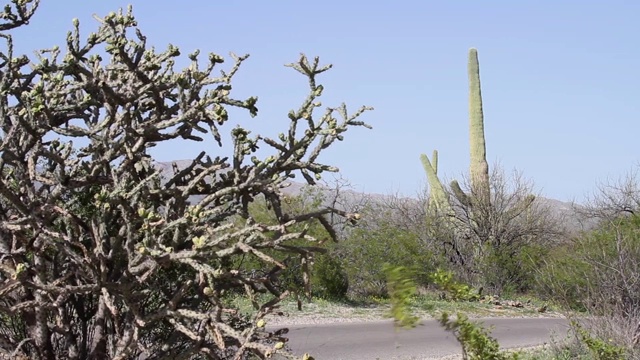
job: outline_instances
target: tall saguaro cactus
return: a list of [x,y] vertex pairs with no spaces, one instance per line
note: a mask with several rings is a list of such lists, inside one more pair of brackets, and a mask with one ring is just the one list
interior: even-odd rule
[[[435,152],[432,162],[425,154],[420,156],[429,181],[431,194],[427,208],[425,227],[431,239],[436,240],[451,263],[468,282],[478,286],[484,286],[498,291],[508,284],[511,279],[522,274],[513,261],[512,256],[525,250],[531,238],[548,241],[562,231],[545,217],[545,210],[534,206],[535,196],[528,194],[530,187],[516,180],[513,190],[506,186],[508,184],[499,176],[491,180],[486,155],[483,108],[478,54],[476,49],[471,48],[468,54],[469,108],[469,136],[470,158],[468,183],[464,190],[455,180],[451,182],[448,188],[444,188],[437,176],[437,157]],[[431,208],[437,208],[438,212],[431,212]],[[492,195],[492,182],[495,186]]]
[[490,194],[489,175],[489,170],[488,163],[486,159],[486,150],[484,130],[484,122],[482,102],[479,66],[477,50],[473,47],[469,52],[468,66],[469,88],[469,124],[470,146],[470,170],[471,184],[473,195],[479,196],[483,200],[487,200]]
[[[472,206],[471,198],[486,203],[490,201],[489,167],[486,158],[486,148],[484,130],[484,122],[481,89],[478,54],[475,48],[469,49],[468,66],[469,88],[469,127],[470,149],[470,168],[471,194],[465,194],[455,180],[451,182],[451,188],[456,199],[467,206]],[[437,151],[434,151],[433,164],[425,154],[420,156],[430,186],[431,196],[429,204],[435,205],[438,210],[448,210],[452,208],[443,186],[437,175]]]

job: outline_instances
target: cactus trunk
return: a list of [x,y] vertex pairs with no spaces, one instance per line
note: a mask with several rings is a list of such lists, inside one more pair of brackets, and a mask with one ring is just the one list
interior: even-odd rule
[[469,97],[470,151],[470,172],[472,192],[482,200],[488,200],[490,196],[489,171],[488,163],[486,159],[486,150],[484,130],[484,123],[480,79],[479,66],[477,50],[473,48],[469,52],[468,72],[469,80]]

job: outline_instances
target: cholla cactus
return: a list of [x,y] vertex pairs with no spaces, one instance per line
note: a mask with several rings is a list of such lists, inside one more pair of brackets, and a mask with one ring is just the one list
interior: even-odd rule
[[[39,52],[36,61],[14,54],[10,30],[28,23],[39,3],[33,0],[14,0],[4,10],[0,31],[6,45],[0,56],[0,274],[0,358],[61,359],[133,359],[246,358],[250,352],[261,357],[277,352],[293,358],[281,344],[281,336],[263,331],[264,319],[288,293],[276,290],[269,276],[255,275],[244,269],[239,258],[249,256],[262,263],[266,273],[284,266],[267,253],[280,252],[306,259],[317,246],[296,246],[292,241],[317,241],[297,225],[316,219],[328,227],[325,215],[351,216],[330,207],[292,215],[279,206],[284,182],[297,173],[313,185],[318,174],[338,168],[319,162],[319,155],[354,126],[369,126],[357,119],[368,107],[348,115],[345,105],[316,113],[322,88],[317,76],[330,68],[304,56],[290,66],[308,79],[309,95],[298,109],[289,112],[290,129],[278,139],[255,136],[240,126],[231,130],[233,151],[229,158],[211,158],[203,152],[183,167],[163,173],[155,164],[147,149],[162,143],[200,141],[210,134],[212,142],[205,147],[222,145],[220,132],[229,118],[228,107],[236,107],[257,115],[256,98],[238,99],[232,97],[232,79],[247,56],[230,55],[234,65],[217,73],[225,59],[212,53],[203,60],[198,52],[187,55],[192,63],[181,72],[173,66],[181,50],[171,45],[161,54],[148,47],[131,11],[112,13],[100,19],[100,30],[81,40],[78,21],[74,20],[64,51],[58,47]],[[223,299],[229,291],[244,292],[257,306],[249,317],[240,316]],[[266,224],[252,217],[247,207],[257,196],[266,199],[279,222]],[[272,151],[263,161],[256,156],[257,147]],[[258,303],[256,293],[272,294],[264,303]],[[62,135],[59,141],[47,140]]]

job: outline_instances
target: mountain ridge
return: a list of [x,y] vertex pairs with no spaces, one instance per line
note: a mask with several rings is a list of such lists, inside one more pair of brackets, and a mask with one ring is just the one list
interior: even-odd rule
[[[314,188],[320,191],[326,199],[334,205],[336,205],[335,195],[337,186],[343,186],[338,189],[340,198],[338,206],[341,210],[352,211],[354,207],[362,206],[363,203],[370,204],[381,204],[386,203],[391,200],[405,202],[415,202],[417,206],[421,199],[416,197],[388,194],[370,193],[354,190],[347,184],[339,185],[336,180],[336,185],[332,186],[325,182],[315,185]],[[585,230],[591,228],[595,225],[592,221],[586,221],[579,215],[578,210],[582,207],[577,204],[556,199],[539,196],[535,200],[540,202],[542,206],[546,207],[552,212],[554,216],[562,220],[568,230],[573,231]],[[183,169],[191,164],[192,160],[182,159],[184,160],[164,161],[158,161],[154,162],[155,166],[159,168],[164,176],[171,176],[174,163],[178,169]],[[281,188],[283,195],[292,196],[300,195],[304,189],[311,185],[293,180],[289,180],[284,182],[287,186]]]

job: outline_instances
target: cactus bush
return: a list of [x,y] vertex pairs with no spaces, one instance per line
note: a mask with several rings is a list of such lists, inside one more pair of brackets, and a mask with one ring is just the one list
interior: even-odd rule
[[[332,67],[303,55],[289,66],[307,78],[308,95],[299,107],[288,114],[289,128],[278,138],[262,137],[240,126],[230,129],[229,151],[222,151],[221,133],[230,118],[229,108],[236,108],[257,116],[257,97],[241,99],[232,96],[234,77],[248,56],[230,55],[231,65],[220,71],[227,60],[214,53],[202,57],[198,51],[188,55],[190,64],[184,70],[176,67],[182,52],[173,45],[158,53],[139,29],[131,8],[99,18],[99,31],[80,37],[79,21],[74,20],[64,46],[38,51],[35,60],[15,52],[12,30],[33,23],[39,0],[12,0],[0,9],[0,150],[0,359],[225,359],[268,358],[276,353],[294,359],[285,346],[284,332],[265,332],[265,319],[289,293],[273,286],[273,274],[287,266],[268,252],[287,254],[304,264],[320,246],[302,225],[316,220],[334,235],[326,215],[354,216],[328,206],[294,215],[282,208],[282,187],[297,174],[312,185],[325,172],[336,172],[338,168],[321,162],[321,153],[353,127],[368,125],[357,119],[368,107],[348,115],[345,105],[318,112],[322,90],[318,76]],[[160,169],[149,150],[158,145],[181,147],[185,142],[203,142],[203,152],[174,171]],[[266,223],[252,216],[248,207],[257,198],[265,199],[278,222]],[[255,310],[247,317],[226,302],[228,294],[240,292],[252,300]],[[249,258],[260,262],[263,272],[250,271],[241,259]],[[230,155],[209,157],[204,149]],[[259,159],[257,149],[271,153]]]

